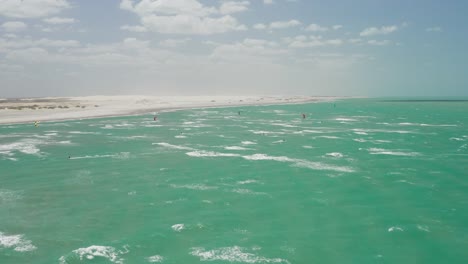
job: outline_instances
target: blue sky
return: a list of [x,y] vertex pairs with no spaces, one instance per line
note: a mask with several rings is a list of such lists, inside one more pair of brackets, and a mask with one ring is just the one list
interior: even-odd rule
[[0,97],[93,95],[102,94],[196,95],[328,95],[377,96],[468,96],[467,60],[468,35],[466,30],[468,1],[337,0],[150,0],[0,0]]

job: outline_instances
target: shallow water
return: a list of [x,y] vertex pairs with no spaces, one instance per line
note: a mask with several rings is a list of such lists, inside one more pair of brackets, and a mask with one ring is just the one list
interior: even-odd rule
[[411,263],[465,263],[468,258],[468,191],[468,104],[464,102],[408,102],[353,99],[329,103],[188,110],[160,114],[156,123],[150,115],[76,121],[42,123],[36,128],[32,124],[0,126],[0,263],[201,263]]

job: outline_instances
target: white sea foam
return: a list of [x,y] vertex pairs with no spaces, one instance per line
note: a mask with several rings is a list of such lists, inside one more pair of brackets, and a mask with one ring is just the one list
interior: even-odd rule
[[286,162],[293,163],[294,166],[316,170],[326,170],[342,172],[353,172],[354,170],[349,167],[340,166],[336,166],[325,164],[319,162],[315,162],[299,159],[295,159],[284,156],[270,156],[266,154],[252,154],[254,155],[241,156],[245,159],[250,160],[269,160],[281,162]]
[[378,155],[384,155],[403,156],[418,156],[421,154],[417,152],[412,152],[394,151],[384,149],[376,148],[371,148],[367,150],[371,153],[369,154]]
[[239,151],[246,150],[251,150],[248,148],[237,146],[227,146],[225,147],[224,148],[224,149],[229,150],[241,150]]
[[240,156],[239,154],[231,153],[222,153],[210,151],[192,151],[185,153],[189,156],[196,157],[236,157]]
[[186,136],[182,135],[179,135],[175,136],[175,138],[188,138]]
[[337,158],[342,158],[343,156],[343,154],[338,152],[333,152],[331,153],[327,153],[326,156],[329,156]]
[[6,203],[15,201],[21,198],[22,196],[17,192],[5,189],[0,189],[0,206],[2,203]]
[[170,186],[173,188],[180,188],[196,190],[207,190],[216,189],[219,187],[213,186],[209,186],[202,184],[195,184],[179,185],[171,184]]
[[77,131],[71,131],[67,133],[74,134],[101,134],[98,132],[93,132]]
[[164,258],[162,256],[158,255],[154,255],[149,257],[148,256],[147,261],[150,263],[158,263],[163,262]]
[[250,141],[242,141],[241,144],[246,145],[253,145],[257,144],[257,143]]
[[5,248],[11,248],[16,251],[19,252],[25,252],[32,251],[37,249],[38,248],[31,243],[33,242],[24,238],[24,235],[21,234],[17,235],[7,235],[1,232],[0,233],[0,249]]
[[23,139],[21,140],[16,142],[5,144],[0,144],[0,153],[5,154],[9,154],[13,152],[14,151],[18,151],[25,154],[35,155],[39,155],[40,153],[39,145],[43,145],[47,143],[47,142],[43,140],[33,139]]
[[159,142],[161,143],[152,143],[153,145],[157,145],[162,146],[168,148],[183,150],[194,150],[193,148],[184,146],[174,145],[169,143],[163,142]]
[[194,256],[199,257],[201,261],[226,261],[230,262],[253,263],[290,263],[289,261],[284,259],[278,258],[268,258],[256,255],[257,254],[245,252],[245,249],[237,246],[227,247],[219,248],[211,250],[207,250],[201,247],[196,247],[192,248],[190,254]]
[[285,127],[289,128],[293,128],[297,127],[297,126],[285,123],[273,123],[270,125]]
[[177,232],[181,232],[184,228],[185,230],[185,225],[183,224],[175,224],[171,226],[172,229]]
[[238,181],[237,183],[242,185],[246,184],[257,183],[259,182],[257,180],[253,180],[249,179],[249,180],[242,181]]
[[360,135],[368,135],[368,133],[361,131],[356,131],[353,133]]
[[332,139],[340,139],[340,137],[334,136],[329,136],[323,135],[325,136],[317,136],[317,138],[321,138]]
[[397,226],[393,226],[389,228],[388,227],[388,232],[392,232],[397,231],[403,232],[405,230],[402,228]]
[[315,133],[320,134],[325,132],[317,130],[313,130],[305,129],[307,130],[302,130],[302,132],[307,133]]
[[430,232],[429,228],[427,227],[429,226],[421,225],[417,225],[417,228],[422,231],[426,232]]
[[359,120],[351,118],[339,117],[341,118],[335,118],[336,121],[340,121],[351,122],[355,122]]
[[258,195],[267,195],[267,193],[261,192],[255,192],[249,189],[239,188],[235,189],[233,189],[232,192],[241,194]]
[[80,248],[72,251],[72,254],[66,256],[62,256],[59,260],[61,264],[75,263],[77,257],[81,261],[86,260],[103,259],[107,259],[107,260],[117,264],[123,264],[124,260],[121,255],[129,252],[127,248],[124,247],[124,250],[117,250],[113,247],[109,246],[103,246],[94,245],[84,248]]
[[450,140],[455,141],[463,141],[466,139],[463,138],[451,137]]
[[127,159],[130,157],[130,153],[128,152],[119,152],[121,153],[111,154],[100,154],[94,155],[76,156],[77,157],[72,156],[71,155],[70,160],[87,159],[91,159],[108,158]]

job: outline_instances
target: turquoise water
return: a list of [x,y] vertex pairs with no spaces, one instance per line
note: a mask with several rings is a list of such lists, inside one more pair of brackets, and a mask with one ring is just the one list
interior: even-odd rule
[[[467,263],[468,254],[468,102],[383,102],[376,100],[354,99],[323,103],[190,110],[161,113],[156,123],[150,115],[74,121],[42,123],[36,128],[32,124],[0,126],[0,263],[320,263]],[[302,120],[301,113],[307,113],[307,118]]]

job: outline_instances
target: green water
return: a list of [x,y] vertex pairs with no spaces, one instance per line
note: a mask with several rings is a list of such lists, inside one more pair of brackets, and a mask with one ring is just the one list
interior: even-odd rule
[[354,99],[316,104],[205,109],[160,113],[158,121],[153,121],[152,115],[75,121],[42,123],[37,128],[30,124],[0,126],[0,263],[328,263],[467,263],[468,256],[468,102],[388,102]]

